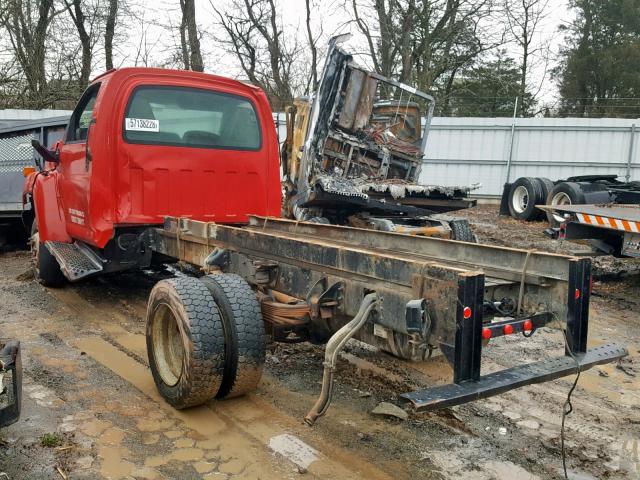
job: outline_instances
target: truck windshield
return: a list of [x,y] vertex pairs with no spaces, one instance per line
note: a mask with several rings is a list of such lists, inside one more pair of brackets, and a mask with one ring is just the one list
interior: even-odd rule
[[138,87],[130,98],[125,115],[123,129],[124,140],[130,143],[242,150],[258,150],[261,145],[261,134],[256,112],[252,102],[240,96],[199,89],[180,87],[149,87]]

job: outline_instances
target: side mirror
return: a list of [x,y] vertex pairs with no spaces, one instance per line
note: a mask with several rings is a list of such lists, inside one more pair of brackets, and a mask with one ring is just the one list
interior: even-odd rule
[[37,153],[41,155],[44,161],[53,163],[58,165],[59,161],[59,156],[57,151],[51,151],[45,147],[36,139],[32,139],[31,144]]

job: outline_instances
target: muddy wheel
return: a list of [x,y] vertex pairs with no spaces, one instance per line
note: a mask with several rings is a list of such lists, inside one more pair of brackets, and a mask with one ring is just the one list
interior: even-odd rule
[[471,242],[475,243],[476,240],[469,223],[466,219],[460,219],[449,222],[449,225],[452,231],[452,239],[465,242]]
[[39,241],[39,234],[36,220],[32,224],[30,241],[35,277],[42,285],[55,288],[63,286],[66,282],[66,280],[55,257],[51,254],[44,244]]
[[199,405],[215,397],[222,382],[225,359],[224,336],[221,317],[215,302],[208,289],[197,279],[189,277],[180,277],[162,281],[155,285],[150,295],[147,308],[146,338],[149,363],[155,383],[160,393],[166,401],[177,409],[181,409]]
[[260,380],[265,359],[265,333],[261,310],[255,293],[243,278],[235,274],[217,274],[203,277],[199,279],[209,290],[215,300],[221,314],[226,342],[225,346],[226,360],[223,381],[216,398],[227,398],[239,396],[254,390]]

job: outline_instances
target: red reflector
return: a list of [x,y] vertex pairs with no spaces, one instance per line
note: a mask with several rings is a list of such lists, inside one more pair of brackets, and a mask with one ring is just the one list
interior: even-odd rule
[[471,311],[470,307],[464,307],[463,312],[463,316],[465,319],[469,319],[472,315],[472,311]]
[[526,331],[531,331],[533,328],[533,324],[531,320],[525,320],[523,323],[523,330]]
[[482,333],[482,338],[486,340],[488,340],[492,337],[492,333],[491,329],[487,328],[483,328]]
[[580,298],[580,290],[578,289],[576,289],[574,295],[576,300]]
[[505,325],[504,324],[503,331],[506,336],[513,333],[513,326],[509,324]]

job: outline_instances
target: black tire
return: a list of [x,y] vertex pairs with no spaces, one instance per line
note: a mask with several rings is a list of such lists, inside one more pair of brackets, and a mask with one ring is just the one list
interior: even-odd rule
[[222,382],[225,360],[225,343],[221,315],[209,290],[197,279],[190,277],[179,277],[161,281],[154,286],[149,297],[146,319],[146,337],[149,365],[156,385],[163,398],[175,408],[182,409],[203,404],[216,396]]
[[544,203],[542,188],[541,183],[534,178],[530,177],[520,177],[512,185],[509,192],[508,202],[509,212],[512,217],[520,220],[529,221],[539,219],[541,215],[541,211],[535,207],[537,202]]
[[473,233],[470,225],[467,219],[459,219],[448,222],[452,232],[452,239],[455,240],[465,242],[475,243],[476,239]]
[[226,342],[225,346],[226,358],[223,380],[216,398],[228,398],[240,396],[255,390],[261,378],[265,358],[266,348],[265,329],[260,306],[255,293],[246,281],[237,274],[218,274],[201,277],[200,281],[208,288],[216,303],[221,314]]
[[46,287],[57,288],[66,284],[67,280],[60,268],[58,261],[49,251],[43,243],[39,241],[39,236],[37,223],[35,220],[32,224],[30,241],[33,258],[34,270],[34,274],[37,281]]
[[[544,205],[550,192],[555,186],[554,182],[547,178],[541,177],[536,178],[536,179],[540,185],[542,190],[542,196],[536,200],[536,205]],[[545,213],[546,212],[542,212],[544,217]]]
[[[585,204],[585,196],[579,184],[572,182],[561,182],[554,186],[554,187],[549,193],[545,203],[548,205]],[[550,211],[546,212],[549,223],[552,227],[558,227],[562,221],[562,217]]]

